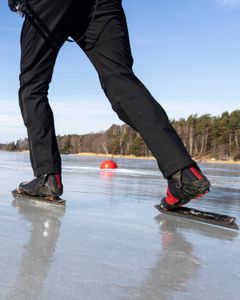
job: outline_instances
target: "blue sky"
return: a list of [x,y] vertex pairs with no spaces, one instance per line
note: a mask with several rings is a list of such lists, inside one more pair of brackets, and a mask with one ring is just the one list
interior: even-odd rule
[[[134,61],[134,70],[156,99],[165,109],[171,119],[175,118],[186,117],[193,113],[218,115],[226,110],[231,111],[240,108],[240,0],[123,0],[123,4],[127,17]],[[57,62],[49,95],[50,103],[54,112],[57,134],[97,132],[106,129],[113,123],[122,124],[111,108],[100,87],[96,72],[80,49],[74,43],[66,43],[61,50]],[[7,142],[26,137],[26,131],[19,112],[17,95],[18,87],[19,61],[19,37],[23,19],[8,10],[7,1],[3,0],[0,7],[0,66],[1,70],[0,75],[1,84],[0,95],[0,142]]]

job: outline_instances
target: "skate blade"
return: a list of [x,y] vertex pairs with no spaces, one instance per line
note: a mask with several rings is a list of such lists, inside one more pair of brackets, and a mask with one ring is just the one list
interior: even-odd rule
[[170,215],[177,217],[180,217],[194,221],[218,226],[232,229],[236,230],[240,230],[236,222],[236,218],[231,216],[219,214],[217,213],[199,210],[188,207],[179,207],[173,210],[167,210],[162,207],[162,205],[155,205],[155,208],[160,211],[160,212],[165,214]]
[[44,197],[28,195],[24,193],[20,190],[18,189],[16,189],[12,191],[14,198],[18,199],[22,198],[20,199],[35,201],[44,203],[54,205],[61,206],[65,206],[66,202],[66,200],[64,200],[58,197],[54,196],[48,196]]

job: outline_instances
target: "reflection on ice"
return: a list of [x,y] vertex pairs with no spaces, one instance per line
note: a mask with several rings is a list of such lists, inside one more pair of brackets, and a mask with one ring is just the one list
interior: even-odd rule
[[24,249],[17,273],[16,277],[10,286],[5,300],[25,300],[27,299],[32,300],[37,299],[42,289],[48,273],[49,266],[53,260],[56,244],[58,239],[60,226],[61,224],[60,219],[64,216],[65,212],[63,209],[44,206],[44,207],[39,206],[25,200],[18,199],[13,201],[13,205],[18,209],[18,214],[22,216],[31,226],[29,234],[30,234],[28,241],[24,246]]
[[[159,171],[157,170],[153,171],[145,170],[141,170],[129,169],[117,168],[119,169],[110,170],[112,169],[107,170],[110,174],[110,172],[116,174],[123,175],[125,174],[131,176],[145,176],[145,177],[149,176],[153,176],[160,177]],[[82,172],[89,173],[98,173],[104,171],[103,169],[100,169],[96,167],[76,166],[64,166],[63,170],[66,172],[77,173],[84,173]]]
[[[17,199],[13,208],[11,191],[22,181],[30,179],[32,175],[27,153],[4,153],[0,152],[0,177],[2,188],[0,194],[0,300],[68,300],[72,299],[111,300],[167,299],[182,300],[203,299],[238,300],[240,292],[239,282],[240,274],[240,264],[238,259],[240,244],[240,238],[237,232],[160,214],[152,205],[159,203],[166,190],[166,182],[160,174],[154,161],[118,159],[119,169],[113,171],[98,169],[103,158],[70,156],[63,156],[64,198],[67,202],[66,213],[62,208],[37,205]],[[192,201],[191,205],[201,209],[229,214],[235,216],[240,220],[240,165],[231,165],[202,164],[203,168],[212,181],[211,193],[202,199]]]

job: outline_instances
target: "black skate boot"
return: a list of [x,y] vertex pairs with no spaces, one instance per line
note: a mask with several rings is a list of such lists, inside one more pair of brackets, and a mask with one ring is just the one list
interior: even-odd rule
[[19,187],[16,192],[20,194],[37,197],[44,197],[50,200],[53,199],[57,199],[62,195],[63,191],[63,186],[61,180],[61,174],[47,174],[34,178],[32,181],[20,183]]
[[205,177],[197,165],[192,165],[181,170],[177,172],[168,179],[168,187],[166,195],[167,196],[162,199],[161,204],[162,208],[168,210],[173,210],[180,206],[181,206],[187,203],[192,199],[201,197],[205,194],[209,192],[210,188],[210,184],[209,180]]

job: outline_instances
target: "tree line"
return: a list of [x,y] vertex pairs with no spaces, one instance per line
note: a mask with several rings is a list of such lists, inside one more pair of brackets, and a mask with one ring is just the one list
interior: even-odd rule
[[[213,158],[221,160],[226,160],[230,159],[235,160],[240,160],[240,110],[236,110],[230,113],[226,111],[219,116],[212,116],[208,114],[198,116],[197,114],[191,115],[187,118],[182,118],[178,120],[172,120],[171,123],[182,139],[184,144],[192,157],[199,159],[206,158]],[[61,153],[66,154],[74,154],[84,152],[99,153],[119,155],[151,156],[150,151],[139,134],[127,125],[112,125],[109,129],[104,132],[85,134],[84,135],[72,134],[62,136],[58,135],[57,139],[59,147]],[[14,151],[19,151],[28,150],[28,138],[0,146],[1,150]]]
[[181,119],[173,123],[174,127],[181,137],[187,149],[192,156],[197,158],[210,157],[222,160],[226,159],[235,160],[240,160],[240,110],[236,110],[231,113],[225,112],[221,114],[221,116],[216,117],[206,114],[199,117],[196,115],[192,115],[185,119]]

